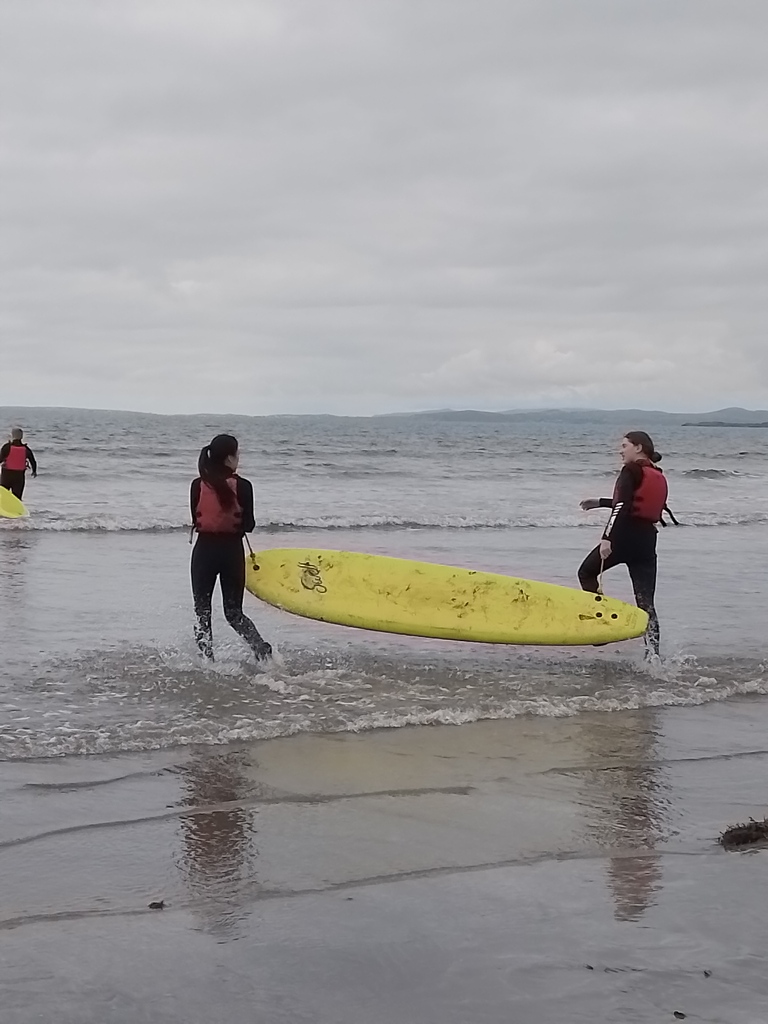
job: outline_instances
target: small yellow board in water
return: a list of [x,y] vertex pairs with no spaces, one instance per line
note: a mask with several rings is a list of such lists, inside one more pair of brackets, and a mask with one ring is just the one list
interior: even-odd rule
[[257,598],[294,614],[331,623],[397,634],[491,643],[539,645],[589,645],[619,641],[644,635],[649,621],[645,612],[621,601],[560,586],[448,566],[359,553],[311,549],[272,549],[246,556],[246,587]]
[[11,492],[5,488],[0,487],[0,517],[11,518],[19,518],[28,515],[26,508],[18,498]]

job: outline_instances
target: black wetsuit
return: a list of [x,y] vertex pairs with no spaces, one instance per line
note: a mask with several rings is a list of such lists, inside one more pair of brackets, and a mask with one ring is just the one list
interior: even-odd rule
[[0,464],[2,468],[0,472],[0,485],[13,493],[21,501],[24,490],[26,469],[22,470],[6,469],[5,462],[11,452],[11,447],[22,447],[26,449],[26,462],[32,470],[33,477],[37,475],[37,465],[35,457],[31,449],[21,441],[12,441],[4,444],[0,450]]
[[[244,534],[253,530],[255,525],[252,484],[244,478],[236,477],[237,500],[242,510],[242,530],[238,533],[213,533],[199,532],[192,554],[191,575],[196,618],[195,637],[201,653],[208,658],[213,658],[213,645],[211,615],[212,598],[217,578],[220,582],[225,617],[230,625],[250,646],[259,661],[271,655],[272,648],[261,636],[255,625],[243,612],[242,608],[245,585],[245,562],[242,539]],[[190,501],[193,524],[195,520],[200,494],[201,482],[198,477],[191,485]]]
[[[632,515],[634,494],[642,479],[642,466],[634,464],[623,467],[619,476],[614,499],[600,498],[600,506],[613,509],[602,538],[611,541],[612,552],[602,567],[605,571],[619,564],[626,564],[631,578],[637,605],[648,613],[649,619],[646,641],[653,653],[659,654],[660,630],[654,601],[657,576],[657,530],[655,524]],[[594,593],[598,592],[601,561],[598,545],[585,559],[578,571],[579,581],[583,589]]]

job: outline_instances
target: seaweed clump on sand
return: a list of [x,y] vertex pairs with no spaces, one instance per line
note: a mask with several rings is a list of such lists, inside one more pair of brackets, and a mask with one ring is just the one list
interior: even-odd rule
[[768,841],[768,818],[759,821],[750,818],[749,822],[735,825],[728,828],[720,835],[719,842],[725,849],[735,849],[755,843]]

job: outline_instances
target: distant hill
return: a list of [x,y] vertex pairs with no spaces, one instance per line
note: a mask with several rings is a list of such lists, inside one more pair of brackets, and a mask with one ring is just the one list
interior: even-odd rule
[[461,421],[474,422],[497,421],[537,421],[548,420],[560,422],[594,422],[616,423],[625,426],[653,422],[661,424],[692,426],[764,426],[768,420],[768,411],[730,408],[702,414],[673,413],[656,410],[627,409],[623,410],[569,409],[511,410],[501,412],[492,412],[477,410],[460,410],[444,409],[412,413],[390,414],[387,418],[417,417],[437,421]]
[[732,422],[715,420],[717,421],[700,421],[684,422],[681,426],[688,427],[732,428],[768,428],[768,420],[759,422]]
[[398,413],[384,414],[373,418],[399,419],[416,417],[427,420],[446,421],[465,421],[478,422],[498,420],[505,421],[522,414],[506,412],[495,412],[479,410],[460,410],[442,409],[440,410],[430,410],[411,413]]
[[628,409],[609,410],[599,409],[540,409],[496,411],[465,409],[443,409],[349,417],[330,414],[281,414],[263,415],[199,413],[180,414],[139,413],[127,411],[40,407],[0,407],[0,439],[3,435],[2,420],[8,425],[19,422],[30,426],[40,414],[55,415],[109,416],[118,419],[139,417],[165,418],[226,419],[231,422],[242,420],[300,420],[304,419],[323,420],[363,419],[374,420],[422,419],[437,422],[536,422],[549,421],[561,423],[603,423],[625,429],[640,429],[645,424],[723,427],[753,426],[764,427],[768,425],[768,410],[749,410],[741,408],[727,408],[708,413],[673,413],[656,410]]
[[756,426],[765,426],[768,422],[768,411],[762,410],[746,410],[738,407],[719,410],[713,413],[695,416],[695,422],[691,416],[684,417],[688,421],[685,425],[706,426],[739,426],[743,425]]

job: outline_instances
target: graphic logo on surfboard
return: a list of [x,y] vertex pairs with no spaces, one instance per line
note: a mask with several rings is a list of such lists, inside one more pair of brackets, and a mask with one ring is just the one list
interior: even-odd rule
[[309,562],[300,562],[298,566],[301,572],[300,580],[303,588],[309,590],[313,590],[322,594],[327,593],[327,588],[324,584],[319,567]]

